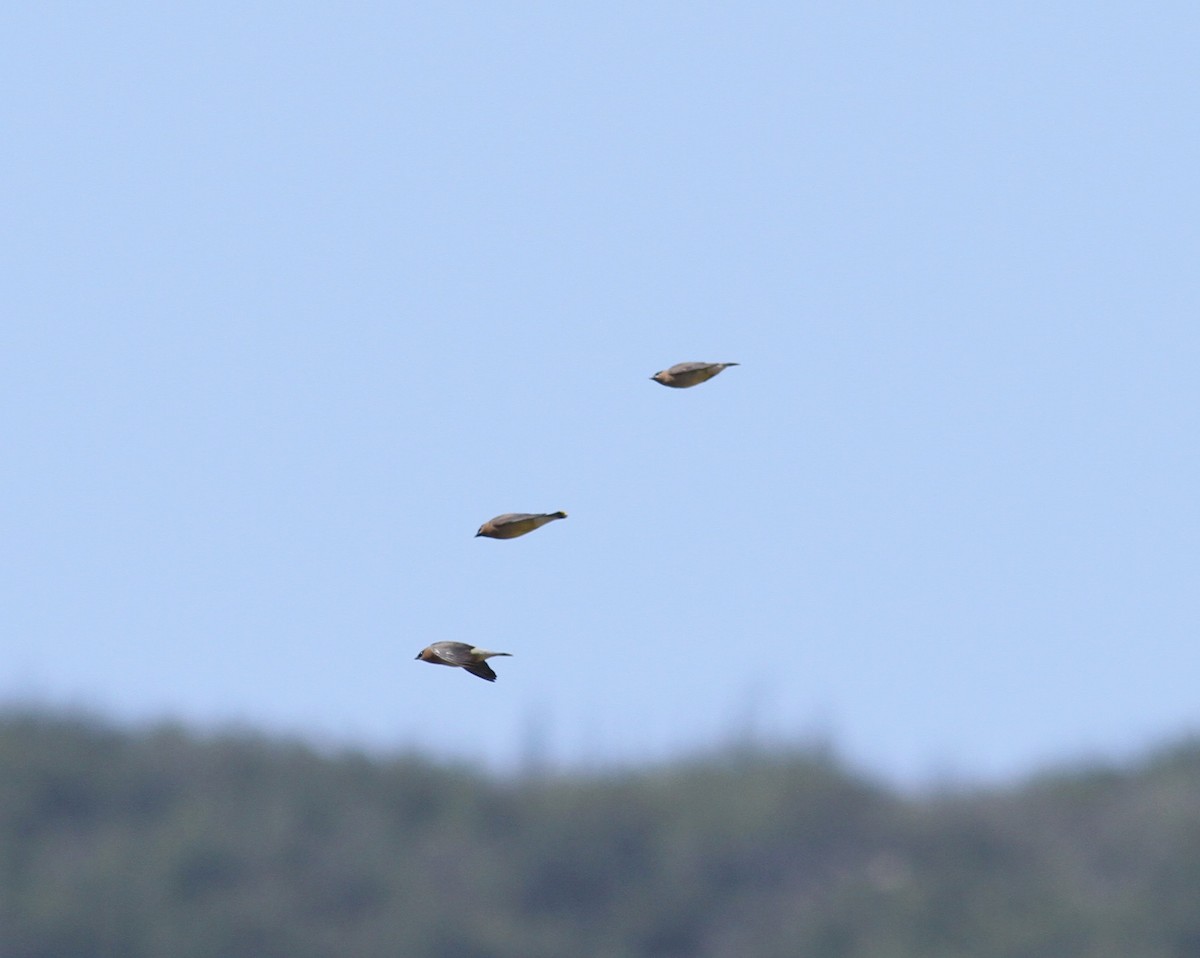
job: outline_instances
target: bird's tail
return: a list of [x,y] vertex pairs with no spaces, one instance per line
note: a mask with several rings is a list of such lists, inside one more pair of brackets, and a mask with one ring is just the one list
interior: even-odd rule
[[478,648],[474,648],[471,650],[473,655],[485,660],[492,657],[512,657],[512,653],[499,652]]
[[568,514],[561,510],[550,514],[553,518],[558,519],[566,518]]

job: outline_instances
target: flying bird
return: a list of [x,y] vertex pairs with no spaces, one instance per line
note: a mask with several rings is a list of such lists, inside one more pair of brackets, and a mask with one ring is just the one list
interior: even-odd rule
[[687,362],[674,365],[668,369],[660,371],[653,375],[651,379],[665,386],[676,388],[687,388],[704,382],[714,377],[728,367],[740,365],[734,362],[722,363]]
[[566,518],[567,514],[561,510],[553,513],[541,514],[505,514],[497,516],[483,524],[476,533],[476,537],[488,537],[498,539],[512,539],[528,533],[554,520]]
[[499,656],[511,656],[511,653],[497,652],[474,647],[467,643],[454,641],[439,641],[427,646],[417,655],[416,659],[435,664],[462,668],[472,674],[493,683],[498,676],[487,663],[486,659]]

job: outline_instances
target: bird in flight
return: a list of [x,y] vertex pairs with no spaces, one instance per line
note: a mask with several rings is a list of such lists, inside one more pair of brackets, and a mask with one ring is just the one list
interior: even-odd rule
[[474,647],[467,643],[454,641],[440,641],[431,644],[418,653],[416,659],[435,664],[462,668],[474,675],[493,683],[498,676],[486,662],[488,658],[500,656],[511,656],[511,653],[497,652]]
[[528,533],[554,520],[566,518],[567,514],[562,511],[544,514],[505,514],[494,517],[483,524],[476,533],[476,537],[487,537],[497,539],[512,539]]
[[651,379],[665,386],[676,388],[687,388],[704,382],[714,377],[728,367],[740,365],[737,363],[719,363],[687,362],[674,365],[668,369],[660,371],[653,375]]

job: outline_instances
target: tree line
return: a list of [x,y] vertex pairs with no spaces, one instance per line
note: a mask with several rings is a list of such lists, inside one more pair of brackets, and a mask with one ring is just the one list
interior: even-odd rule
[[242,734],[198,735],[176,725],[129,731],[92,719],[32,711],[0,714],[0,958],[377,958],[1050,958],[1194,958],[1200,954],[1200,739],[1174,743],[1127,765],[1054,768],[1010,786],[903,793],[846,768],[829,749],[734,749],[653,767],[582,775],[491,776],[410,754],[379,759],[359,752],[324,753],[300,742]]

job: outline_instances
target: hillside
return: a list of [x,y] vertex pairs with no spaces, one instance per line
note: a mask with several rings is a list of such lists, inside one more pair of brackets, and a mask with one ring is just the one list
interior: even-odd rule
[[412,757],[377,760],[356,753],[325,755],[298,743],[243,736],[199,737],[173,726],[135,733],[80,719],[12,712],[0,718],[0,958],[273,958],[396,958],[859,958],[1192,958],[1200,954],[1200,742],[1179,743],[1126,768],[1055,769],[1009,788],[912,797],[864,780],[824,753],[733,753],[626,773],[506,781]]

